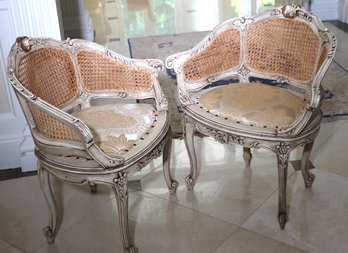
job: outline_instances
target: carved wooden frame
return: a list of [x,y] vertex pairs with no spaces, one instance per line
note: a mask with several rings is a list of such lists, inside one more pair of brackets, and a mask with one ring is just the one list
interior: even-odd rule
[[[115,193],[117,203],[122,241],[125,252],[134,253],[138,251],[129,232],[128,219],[128,188],[127,184],[129,176],[145,167],[149,162],[163,154],[163,165],[164,177],[171,194],[175,194],[178,184],[172,176],[170,169],[171,141],[170,118],[168,114],[167,102],[163,92],[158,82],[158,74],[164,67],[162,61],[154,59],[131,59],[118,54],[94,43],[78,39],[62,41],[46,38],[29,38],[24,36],[17,39],[8,57],[8,77],[23,109],[33,136],[36,146],[35,153],[38,158],[38,172],[42,189],[49,208],[49,225],[42,230],[49,243],[53,243],[57,233],[57,219],[58,213],[49,178],[53,176],[64,182],[81,185],[88,184],[95,193],[97,184],[104,184],[112,187]],[[84,89],[79,74],[77,75],[78,83],[77,96],[67,105],[63,108],[58,108],[48,103],[25,88],[17,78],[18,64],[22,56],[31,51],[44,47],[63,49],[70,53],[71,57],[74,61],[76,74],[79,70],[76,65],[75,52],[80,49],[93,50],[113,59],[122,64],[140,67],[151,73],[153,83],[151,89],[145,91],[109,92],[88,92]],[[94,137],[91,131],[84,122],[68,113],[69,109],[79,106],[83,108],[90,107],[92,98],[100,98],[143,99],[154,98],[156,114],[161,115],[161,119],[156,122],[157,128],[147,136],[147,141],[143,141],[136,147],[137,153],[127,156],[110,156],[101,150],[94,141]],[[28,104],[33,105],[60,122],[71,127],[79,134],[79,141],[50,139],[38,134],[34,129],[35,123],[31,114]],[[69,150],[81,159],[77,164],[70,164],[68,157],[62,157],[61,150]],[[52,152],[52,146],[56,151],[56,157]],[[50,153],[46,152],[51,149]]]
[[[224,144],[237,144],[243,146],[245,164],[249,167],[252,156],[250,150],[252,148],[266,148],[276,153],[277,157],[279,180],[279,194],[278,217],[280,228],[284,229],[288,216],[286,200],[286,188],[288,163],[290,151],[299,146],[304,146],[301,168],[306,188],[311,186],[314,180],[314,175],[309,172],[309,158],[314,140],[319,131],[321,119],[320,106],[322,100],[323,90],[321,86],[321,81],[333,58],[336,48],[336,40],[317,17],[298,5],[289,5],[265,11],[253,17],[246,17],[229,20],[217,26],[198,44],[192,49],[169,56],[166,60],[166,67],[174,70],[177,76],[178,90],[180,100],[184,114],[184,138],[190,161],[190,172],[186,179],[187,189],[192,190],[197,180],[197,160],[194,147],[193,136],[196,131],[212,137]],[[303,87],[304,84],[290,78],[252,71],[245,62],[244,50],[242,50],[241,63],[237,68],[222,72],[202,80],[194,81],[185,80],[183,67],[186,62],[206,48],[223,32],[230,28],[240,29],[242,39],[248,26],[255,23],[276,17],[287,19],[297,19],[309,24],[323,45],[327,45],[328,51],[322,64],[311,82],[306,84],[310,88],[306,88],[307,105],[301,114],[292,125],[278,128],[275,133],[260,131],[241,124],[232,124],[227,121],[217,119],[216,115],[204,114],[191,108],[196,103],[194,94],[213,82],[226,78],[234,77],[244,84],[250,82],[249,77],[263,78],[289,84],[290,86]],[[240,44],[243,49],[245,44]]]

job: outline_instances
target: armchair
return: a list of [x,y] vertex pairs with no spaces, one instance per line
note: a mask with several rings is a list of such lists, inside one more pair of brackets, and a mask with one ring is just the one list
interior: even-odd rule
[[[138,60],[124,57],[94,43],[76,39],[63,41],[46,38],[38,38],[18,37],[8,56],[8,76],[21,105],[35,143],[35,153],[38,158],[38,172],[43,192],[49,207],[49,225],[42,230],[49,243],[53,243],[57,232],[57,210],[50,183],[50,177],[53,176],[65,182],[76,184],[89,184],[94,192],[98,184],[112,186],[116,197],[122,241],[125,252],[138,252],[129,233],[128,218],[128,193],[127,182],[130,175],[146,166],[150,161],[163,153],[164,177],[171,193],[175,193],[178,184],[171,176],[169,167],[171,144],[171,136],[166,99],[157,80],[158,74],[163,68],[163,62],[154,59]],[[102,99],[119,99],[107,104],[99,104],[95,101]],[[155,103],[134,103],[135,100],[152,99]]]
[[288,216],[286,200],[287,171],[290,151],[299,146],[304,146],[301,167],[303,177],[306,187],[311,187],[315,177],[309,170],[309,158],[313,143],[319,131],[321,119],[320,107],[323,96],[321,81],[333,58],[336,47],[336,40],[317,17],[298,5],[289,5],[265,11],[253,17],[228,20],[214,28],[201,42],[190,50],[174,54],[166,59],[166,67],[174,70],[177,76],[178,92],[184,115],[184,137],[190,160],[190,173],[186,179],[188,189],[193,189],[197,179],[197,160],[194,147],[193,136],[196,131],[212,137],[224,144],[238,144],[243,146],[243,156],[246,166],[250,166],[252,156],[250,148],[266,148],[276,153],[279,178],[279,194],[278,217],[280,228],[284,229]]

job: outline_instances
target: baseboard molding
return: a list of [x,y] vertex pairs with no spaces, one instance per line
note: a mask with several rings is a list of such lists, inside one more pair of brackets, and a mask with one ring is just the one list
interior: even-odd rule
[[26,172],[35,171],[37,170],[37,159],[34,153],[35,152],[29,152],[22,155],[21,154],[20,160],[21,168],[22,172]]
[[0,170],[7,169],[17,168],[21,168],[22,172],[35,171],[37,168],[37,159],[34,153],[34,144],[32,140],[30,134],[29,136],[17,135],[12,136],[0,137]]
[[23,136],[11,136],[1,137],[0,135],[0,169],[9,169],[16,168],[20,167],[20,146],[23,140]]

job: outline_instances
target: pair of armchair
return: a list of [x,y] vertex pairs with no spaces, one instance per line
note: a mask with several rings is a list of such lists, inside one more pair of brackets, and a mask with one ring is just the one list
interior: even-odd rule
[[[151,59],[143,60],[126,58],[94,43],[81,40],[60,41],[44,38],[18,37],[8,57],[8,76],[22,107],[35,142],[40,182],[49,207],[49,225],[42,231],[51,244],[57,233],[57,210],[49,178],[53,176],[65,182],[77,184],[89,184],[94,192],[98,183],[112,186],[116,197],[124,252],[137,252],[128,227],[128,194],[127,183],[129,176],[163,153],[163,165],[164,177],[171,194],[175,193],[178,185],[170,171],[171,133],[167,102],[157,79],[159,73],[164,67],[160,60]],[[288,218],[286,206],[286,184],[289,153],[295,147],[303,144],[302,172],[306,187],[311,187],[314,177],[308,170],[309,156],[314,140],[319,130],[321,117],[320,108],[323,93],[320,82],[331,61],[335,51],[335,40],[318,19],[298,6],[287,6],[266,11],[252,18],[232,19],[216,27],[205,39],[192,49],[166,58],[166,65],[177,73],[178,91],[185,118],[184,137],[191,164],[190,173],[186,180],[188,189],[192,189],[197,180],[197,160],[193,143],[193,135],[197,131],[213,137],[223,143],[243,145],[246,166],[250,166],[252,148],[268,148],[277,154],[279,178],[279,205],[278,218],[282,230]],[[97,99],[117,99],[123,103],[96,104]],[[234,82],[228,85],[218,86],[220,80],[233,78]],[[153,103],[135,103],[144,99],[152,99]],[[283,87],[275,87],[274,83],[281,83]]]

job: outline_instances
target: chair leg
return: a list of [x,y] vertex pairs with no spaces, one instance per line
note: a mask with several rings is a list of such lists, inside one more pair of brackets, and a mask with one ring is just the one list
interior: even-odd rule
[[245,162],[246,167],[249,167],[251,163],[252,156],[251,151],[251,149],[247,147],[243,147],[243,158]]
[[52,190],[50,182],[50,174],[40,165],[40,161],[38,161],[38,169],[39,167],[38,173],[40,181],[41,188],[45,197],[47,203],[49,208],[49,225],[43,228],[43,233],[46,238],[48,243],[50,244],[54,242],[56,234],[57,234],[57,209],[56,204]]
[[194,141],[195,125],[191,123],[186,122],[185,124],[184,137],[186,148],[189,156],[190,164],[190,173],[186,178],[187,189],[189,190],[193,190],[195,184],[197,179],[198,174],[197,171],[197,159],[195,150],[194,145]]
[[287,170],[288,168],[289,152],[287,151],[284,152],[283,150],[277,153],[278,167],[278,189],[279,194],[278,199],[278,221],[282,230],[285,228],[285,224],[288,220],[287,207],[286,195],[287,183]]
[[314,141],[313,141],[305,144],[302,157],[301,164],[301,168],[302,174],[306,188],[310,188],[312,185],[315,179],[315,175],[310,172],[309,169],[309,159],[310,155],[313,145]]
[[114,179],[114,184],[113,188],[116,198],[117,203],[119,220],[120,230],[123,245],[125,253],[137,253],[138,249],[136,248],[130,235],[128,220],[128,188],[127,184],[128,182],[127,173],[121,173],[120,171]]
[[167,139],[164,147],[163,156],[163,167],[164,177],[168,187],[170,194],[175,194],[178,186],[178,182],[174,179],[173,178],[171,173],[170,170],[171,151],[172,139],[171,130],[169,130],[167,135]]

